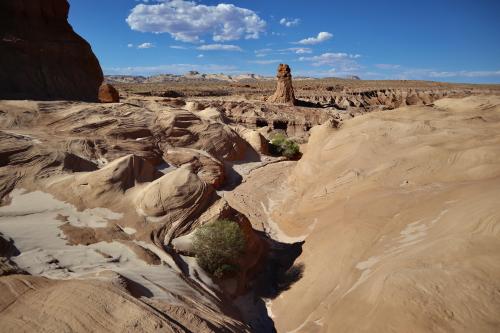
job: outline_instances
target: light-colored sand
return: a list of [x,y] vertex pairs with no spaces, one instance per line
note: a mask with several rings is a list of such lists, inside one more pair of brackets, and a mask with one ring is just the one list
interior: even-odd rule
[[[63,234],[59,228],[63,223],[57,216],[66,216],[68,221],[75,223],[79,225],[85,221],[98,221],[104,224],[106,218],[114,218],[119,215],[103,208],[78,212],[74,206],[56,199],[51,195],[40,191],[28,192],[16,189],[11,194],[11,205],[0,207],[0,232],[10,236],[21,253],[12,260],[33,275],[40,275],[56,279],[78,278],[89,274],[107,270],[115,271],[147,288],[158,299],[163,299],[173,303],[178,303],[176,295],[181,295],[209,303],[206,298],[188,285],[181,277],[177,268],[170,257],[161,251],[155,251],[163,256],[164,261],[170,264],[170,268],[164,265],[149,265],[138,258],[127,246],[115,241],[109,243],[101,242],[87,246],[82,245],[72,246],[67,244]],[[154,250],[154,244],[136,242],[141,246],[150,250]],[[102,213],[98,217],[95,212]]]
[[[289,180],[289,195],[283,203],[274,208],[273,218],[290,237],[307,235],[302,253],[297,262],[304,264],[305,270],[302,278],[272,302],[271,310],[278,332],[499,332],[500,325],[500,97],[478,96],[457,100],[446,99],[438,101],[434,107],[407,107],[393,111],[373,113],[347,121],[339,131],[325,125],[314,129],[305,155],[294,170]],[[311,224],[316,218],[318,223],[311,229]]]
[[[78,211],[73,205],[56,199],[50,194],[40,191],[29,192],[23,189],[16,189],[10,193],[9,205],[0,206],[0,232],[12,238],[20,254],[12,257],[12,261],[34,276],[7,276],[0,279],[1,296],[0,305],[0,319],[2,330],[20,332],[44,331],[143,332],[163,331],[168,332],[183,332],[187,331],[214,332],[227,329],[247,331],[242,324],[220,313],[218,295],[214,292],[217,288],[190,257],[184,260],[189,264],[192,281],[198,281],[202,290],[195,288],[193,282],[184,277],[171,257],[151,243],[135,241],[136,245],[157,255],[163,262],[159,265],[152,265],[139,258],[132,248],[118,241],[100,242],[88,245],[69,245],[59,227],[67,221],[73,225],[97,228],[109,219],[119,218],[119,214],[103,208]],[[122,228],[126,232],[133,235],[136,231],[131,228]]]

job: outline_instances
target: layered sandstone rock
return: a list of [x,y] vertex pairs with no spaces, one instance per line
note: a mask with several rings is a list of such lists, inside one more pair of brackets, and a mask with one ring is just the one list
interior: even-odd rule
[[156,121],[157,127],[155,130],[162,138],[160,146],[163,150],[173,147],[182,147],[203,150],[209,153],[220,160],[238,160],[243,158],[246,152],[250,147],[238,134],[227,125],[217,122],[213,122],[199,117],[195,114],[184,110],[172,109],[160,111]]
[[346,121],[339,130],[326,125],[314,128],[305,153],[290,177],[285,199],[272,216],[287,235],[305,238],[303,251],[296,263],[305,265],[304,277],[272,302],[271,309],[278,332],[383,332],[387,331],[438,332],[496,332],[500,326],[500,298],[496,296],[500,287],[500,211],[497,199],[500,195],[500,97],[483,95],[459,99],[442,99],[433,106],[411,106],[388,112],[375,112]]
[[268,147],[269,144],[267,139],[260,133],[256,130],[250,129],[245,127],[241,125],[232,126],[238,134],[250,144],[255,151],[261,154],[269,154]]
[[185,165],[188,165],[192,172],[197,174],[200,179],[217,189],[221,187],[224,182],[225,174],[223,163],[218,160],[214,157],[207,153],[202,151],[186,148],[172,148],[164,151],[164,160],[178,167]]
[[277,87],[275,92],[272,96],[268,98],[268,102],[282,104],[295,105],[296,103],[294,92],[292,84],[292,77],[290,67],[286,64],[279,64],[277,72]]
[[111,271],[105,271],[94,276],[71,280],[50,279],[38,276],[16,275],[0,277],[0,289],[2,293],[0,300],[0,320],[2,324],[2,330],[13,332],[32,332],[36,331],[59,332],[63,331],[80,332],[86,331],[97,332],[101,331],[112,332],[167,332],[171,333],[186,332],[201,332],[205,333],[226,332],[249,332],[245,326],[237,321],[222,314],[215,313],[212,309],[202,304],[184,304],[177,302],[170,304],[148,298],[148,289],[138,287],[137,283]]
[[98,96],[98,89],[103,79],[102,71],[98,61],[87,42],[73,31],[67,20],[69,9],[69,3],[65,0],[33,0],[29,1],[9,0],[1,0],[0,5],[0,99],[75,100],[96,101]]
[[211,188],[209,187],[187,168],[179,168],[171,172],[152,182],[138,195],[136,203],[139,213],[145,217],[160,218],[170,222],[182,221],[198,210],[199,206],[206,203],[207,198],[212,192]]
[[333,114],[331,110],[320,108],[315,108],[286,105],[276,105],[265,102],[231,101],[223,101],[203,100],[204,108],[195,114],[203,114],[206,109],[216,109],[223,115],[218,118],[227,119],[227,122],[243,137],[259,152],[257,136],[239,130],[240,126],[235,126],[234,124],[241,125],[247,129],[269,130],[285,130],[289,136],[304,136],[313,126],[321,124],[329,120]]

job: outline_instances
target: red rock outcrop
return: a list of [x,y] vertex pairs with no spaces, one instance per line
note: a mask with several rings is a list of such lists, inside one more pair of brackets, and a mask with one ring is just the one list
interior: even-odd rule
[[296,104],[296,101],[292,84],[292,77],[290,67],[286,64],[279,64],[277,72],[277,87],[275,92],[272,96],[268,98],[268,102],[274,103],[294,105]]
[[116,103],[120,101],[120,98],[118,90],[113,86],[110,84],[102,84],[99,88],[98,97],[100,102],[103,103]]
[[1,0],[0,5],[0,99],[73,100],[97,101],[99,87],[103,79],[103,74],[98,61],[87,42],[74,32],[68,21],[69,3],[65,0]]

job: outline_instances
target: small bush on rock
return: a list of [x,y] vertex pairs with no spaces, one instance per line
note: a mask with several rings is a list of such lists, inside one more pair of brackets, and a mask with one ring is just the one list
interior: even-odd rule
[[270,142],[270,151],[272,154],[284,156],[290,159],[295,158],[300,155],[300,147],[295,141],[288,138],[282,133],[275,134]]
[[222,219],[202,226],[197,229],[194,235],[193,246],[198,264],[206,271],[218,278],[222,278],[228,273],[237,271],[238,267],[235,263],[237,258],[242,254],[245,248],[245,237],[243,232],[237,223],[229,220]]

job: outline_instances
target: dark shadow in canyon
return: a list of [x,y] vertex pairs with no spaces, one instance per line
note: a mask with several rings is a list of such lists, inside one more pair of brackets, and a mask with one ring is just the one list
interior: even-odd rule
[[295,260],[299,257],[302,252],[302,247],[305,242],[287,243],[283,243],[272,239],[261,231],[260,236],[264,238],[269,246],[269,253],[261,271],[252,282],[250,287],[251,291],[239,298],[235,302],[240,310],[245,321],[252,329],[253,332],[266,333],[276,332],[273,321],[268,312],[265,300],[271,300],[279,296],[282,292],[287,290],[296,282],[302,278],[305,267],[303,264],[296,264]]
[[295,106],[313,108],[323,108],[323,106],[321,103],[317,102],[312,102],[304,100],[296,99],[296,103]]

